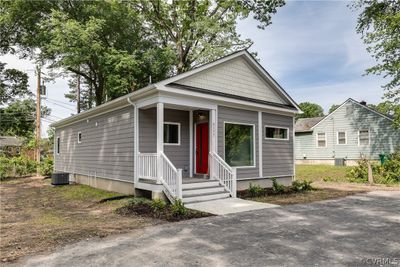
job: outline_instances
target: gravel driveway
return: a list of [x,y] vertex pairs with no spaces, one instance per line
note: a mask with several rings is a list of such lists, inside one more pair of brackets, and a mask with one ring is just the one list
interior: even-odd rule
[[296,205],[246,212],[224,216],[212,217],[146,228],[144,231],[101,239],[93,240],[70,245],[58,252],[53,254],[26,259],[17,263],[18,265],[35,266],[200,266],[309,266],[317,265],[324,266],[358,266],[367,265],[371,266],[378,261],[400,264],[400,191],[376,191],[339,199],[303,205]]

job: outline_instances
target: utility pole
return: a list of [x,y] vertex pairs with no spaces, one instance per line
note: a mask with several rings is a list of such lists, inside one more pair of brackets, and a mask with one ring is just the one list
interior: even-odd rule
[[77,78],[77,86],[76,90],[77,96],[77,113],[79,114],[81,110],[80,103],[80,76],[78,73]]
[[35,153],[36,159],[38,165],[37,170],[37,175],[39,175],[40,153],[40,149],[41,133],[41,126],[40,128],[41,122],[41,94],[40,90],[41,84],[41,69],[39,65],[37,67],[37,83],[36,102],[36,149]]

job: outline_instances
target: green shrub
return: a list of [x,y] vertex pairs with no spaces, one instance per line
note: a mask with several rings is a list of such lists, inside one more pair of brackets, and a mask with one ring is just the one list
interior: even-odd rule
[[0,180],[3,180],[11,176],[12,171],[13,169],[9,159],[5,157],[0,157]]
[[250,183],[248,191],[250,197],[259,197],[263,195],[265,191],[264,190],[261,186],[257,185],[252,185],[254,184]]
[[171,212],[174,217],[185,216],[187,215],[188,211],[184,205],[184,204],[181,199],[176,199],[173,204],[171,204],[170,208]]
[[53,159],[49,157],[48,157],[41,161],[40,166],[40,174],[43,176],[51,176],[51,175],[53,171]]
[[312,188],[311,183],[313,182],[305,180],[303,181],[296,180],[292,182],[292,186],[291,187],[293,191],[300,192],[305,191],[309,191],[313,190],[313,186]]
[[37,165],[36,161],[30,159],[26,157],[19,156],[19,157],[8,158],[4,157],[0,157],[0,178],[1,180],[12,177],[19,177],[35,173]]
[[159,213],[164,210],[166,206],[166,202],[160,199],[155,199],[151,201],[151,204],[150,204],[153,211],[153,212],[158,213]]
[[272,188],[275,193],[279,193],[279,194],[284,192],[285,188],[283,185],[278,183],[276,178],[272,178],[273,187]]

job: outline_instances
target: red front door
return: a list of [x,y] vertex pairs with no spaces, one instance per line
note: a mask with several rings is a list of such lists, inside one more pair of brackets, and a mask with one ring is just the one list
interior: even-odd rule
[[196,173],[203,174],[207,174],[208,172],[208,167],[209,139],[209,132],[208,123],[202,123],[196,125]]

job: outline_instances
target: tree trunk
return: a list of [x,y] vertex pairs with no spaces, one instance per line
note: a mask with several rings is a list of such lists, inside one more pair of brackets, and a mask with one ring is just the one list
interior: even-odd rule
[[374,182],[372,171],[372,167],[371,166],[370,161],[367,161],[368,171],[368,180],[369,184],[373,184]]

